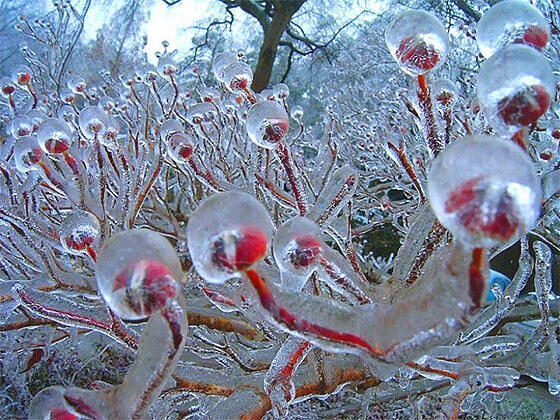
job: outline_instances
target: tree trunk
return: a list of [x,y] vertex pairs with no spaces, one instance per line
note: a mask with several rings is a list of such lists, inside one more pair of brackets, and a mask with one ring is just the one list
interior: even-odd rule
[[270,79],[280,40],[294,13],[300,8],[303,3],[301,0],[297,2],[289,2],[289,4],[279,2],[279,6],[274,15],[267,29],[264,33],[264,38],[259,52],[259,56],[252,84],[252,89],[256,92],[260,92],[268,86]]

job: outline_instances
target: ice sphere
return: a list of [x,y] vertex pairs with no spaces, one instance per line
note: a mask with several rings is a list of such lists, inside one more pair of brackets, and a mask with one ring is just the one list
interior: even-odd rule
[[176,282],[182,280],[182,271],[180,262],[172,245],[161,235],[147,229],[138,229],[116,233],[103,246],[98,257],[96,267],[96,275],[98,287],[108,306],[120,317],[127,320],[137,320],[144,319],[152,313],[170,304],[179,291]]
[[197,103],[189,107],[187,114],[187,119],[195,125],[199,125],[213,117],[218,113],[215,106],[208,102],[203,102],[201,103]]
[[29,404],[29,419],[54,420],[74,420],[79,418],[70,412],[64,400],[65,389],[60,386],[50,386],[43,389],[36,394]]
[[49,118],[42,123],[37,133],[37,140],[42,149],[47,153],[57,154],[65,152],[71,144],[71,132],[67,124],[63,121],[57,118]]
[[17,65],[11,70],[12,81],[20,86],[24,86],[28,84],[31,80],[32,74],[31,70],[28,66],[24,65]]
[[43,152],[38,143],[36,138],[31,136],[26,136],[19,139],[15,143],[13,155],[16,169],[22,173],[26,173],[32,170],[38,169],[37,164],[41,159]]
[[161,57],[158,61],[158,66],[157,64],[158,72],[163,76],[169,76],[173,74],[177,71],[177,66],[175,60],[169,55],[168,55]]
[[105,127],[107,118],[106,114],[97,106],[88,106],[81,110],[79,114],[79,125],[82,132],[87,138],[92,139]]
[[444,106],[450,106],[457,101],[458,95],[458,90],[456,84],[451,81],[447,79],[438,79],[434,84],[434,96],[438,103]]
[[304,114],[304,111],[302,107],[296,105],[291,108],[291,117],[295,120],[300,121]]
[[114,99],[109,96],[105,96],[99,99],[98,106],[102,108],[104,111],[109,112],[115,107],[115,103]]
[[230,52],[224,52],[217,55],[214,59],[212,67],[212,70],[216,78],[223,82],[221,74],[223,69],[227,66],[237,61],[237,56]]
[[508,45],[496,53],[482,64],[478,76],[477,90],[480,101],[483,106],[488,117],[497,119],[502,124],[513,130],[535,123],[538,118],[546,112],[554,95],[554,78],[552,70],[544,56],[533,48],[522,45]]
[[72,91],[68,89],[63,89],[60,94],[60,98],[63,102],[68,104],[72,103],[75,99],[75,93]]
[[184,133],[176,132],[171,135],[168,141],[168,147],[167,152],[170,158],[179,164],[183,163],[187,161],[191,158],[193,150],[193,145],[188,136]]
[[99,140],[103,145],[107,146],[111,146],[116,138],[119,132],[119,126],[118,121],[114,118],[106,115],[105,126]]
[[72,91],[75,93],[79,93],[84,92],[86,88],[86,84],[84,79],[79,76],[72,76],[67,82],[67,87]]
[[289,88],[286,84],[282,83],[279,83],[274,86],[273,90],[276,95],[281,99],[284,99],[288,97],[290,92]]
[[400,14],[390,23],[385,32],[385,38],[388,49],[403,71],[412,76],[422,75],[441,66],[445,62],[448,51],[448,37],[445,29],[439,20],[431,13],[419,10],[409,10]]
[[15,92],[16,88],[16,85],[10,79],[6,77],[2,77],[1,79],[0,77],[0,90],[3,95],[3,96],[7,97]]
[[251,107],[248,113],[246,124],[247,133],[251,141],[260,146],[267,149],[273,149],[277,147],[278,143],[282,141],[288,132],[289,126],[288,116],[282,105],[277,102],[271,101],[263,101],[255,104]]
[[541,187],[532,162],[528,155],[518,146],[512,142],[488,136],[473,136],[454,143],[434,160],[429,176],[428,192],[431,205],[440,222],[458,239],[472,246],[479,247],[490,247],[502,242],[514,240],[534,227],[540,212]]
[[164,121],[160,128],[160,136],[163,140],[167,140],[170,135],[177,132],[182,132],[184,128],[183,129],[183,124],[178,120],[174,119],[171,119]]
[[550,29],[547,20],[538,9],[531,5],[528,1],[522,0],[504,0],[491,7],[480,19],[477,26],[477,43],[482,54],[485,58],[489,58],[498,50],[508,44],[523,44],[532,46],[538,50],[544,50],[550,37]]
[[273,246],[273,251],[274,257],[281,271],[289,272],[301,276],[308,276],[316,267],[318,263],[324,246],[321,239],[321,232],[318,226],[313,222],[307,218],[298,216],[291,219],[286,222],[279,227],[274,237]]
[[233,92],[240,90],[244,90],[248,88],[251,84],[253,79],[253,75],[251,67],[247,64],[239,61],[235,61],[223,68],[221,74],[221,79],[229,90]]
[[86,211],[79,211],[69,215],[61,224],[60,236],[60,240],[63,247],[69,253],[78,255],[88,251],[96,247],[99,239],[100,227],[98,220],[94,215]]
[[9,124],[8,129],[9,133],[13,136],[17,138],[27,136],[31,134],[33,126],[32,120],[27,116],[23,115],[15,117]]
[[210,283],[224,283],[228,278],[241,277],[243,271],[249,268],[266,254],[272,236],[273,224],[265,208],[254,198],[246,193],[231,191],[216,194],[203,201],[191,216],[187,228],[188,248],[195,268],[200,276]]
[[32,122],[32,130],[33,132],[37,132],[41,124],[46,117],[45,111],[44,113],[43,111],[36,109],[30,111],[27,115],[31,120]]

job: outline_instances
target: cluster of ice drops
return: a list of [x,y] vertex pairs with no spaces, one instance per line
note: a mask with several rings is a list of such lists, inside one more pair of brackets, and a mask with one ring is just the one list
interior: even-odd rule
[[[427,126],[426,141],[433,158],[426,195],[434,215],[453,237],[424,271],[439,285],[449,282],[449,290],[439,305],[445,313],[426,314],[421,305],[435,304],[431,289],[394,298],[388,285],[370,286],[353,267],[351,259],[336,251],[323,232],[350,200],[359,179],[351,166],[340,168],[312,203],[288,144],[290,119],[284,86],[259,95],[251,91],[252,71],[236,54],[220,53],[213,62],[213,73],[230,95],[227,105],[219,103],[220,91],[208,89],[201,103],[188,102],[179,92],[174,60],[168,56],[160,57],[159,76],[169,80],[171,103],[159,100],[163,116],[157,131],[160,141],[123,145],[119,124],[128,109],[109,96],[91,95],[82,80],[70,80],[70,90],[60,92],[58,116],[36,97],[30,68],[18,67],[11,79],[2,79],[0,88],[13,115],[1,165],[7,181],[10,174],[30,187],[38,183],[51,194],[65,196],[72,204],[72,212],[65,218],[57,234],[64,252],[93,259],[98,290],[114,316],[126,321],[149,320],[140,342],[137,359],[120,385],[108,389],[48,388],[38,394],[30,407],[31,418],[127,418],[143,416],[162,391],[180,358],[187,332],[187,307],[180,285],[184,274],[177,251],[162,234],[146,228],[135,228],[134,221],[148,194],[129,208],[118,202],[121,193],[112,191],[119,216],[110,216],[110,208],[90,201],[111,184],[87,179],[100,175],[110,165],[124,175],[118,183],[127,198],[134,182],[125,179],[132,164],[140,168],[142,156],[159,153],[165,165],[187,172],[211,193],[188,217],[186,236],[189,255],[197,274],[208,283],[208,298],[223,311],[241,310],[250,320],[265,322],[290,335],[265,377],[265,389],[277,412],[296,395],[290,375],[313,345],[337,353],[354,353],[371,363],[371,371],[380,378],[390,379],[403,364],[426,376],[443,373],[420,361],[428,349],[448,342],[483,305],[488,285],[487,248],[517,241],[534,227],[540,215],[541,187],[533,162],[525,150],[527,131],[547,110],[555,95],[552,70],[542,54],[551,33],[545,18],[527,2],[506,0],[492,7],[478,23],[477,41],[486,60],[481,66],[477,86],[480,105],[494,128],[494,135],[473,135],[444,145],[435,129],[430,129],[431,89],[427,75],[444,65],[448,51],[447,31],[431,13],[411,10],[399,14],[386,30],[386,45],[402,70],[419,81],[419,96]],[[290,187],[285,191],[272,190],[270,199],[292,216],[279,223],[250,187],[242,188],[215,176],[203,165],[202,142],[208,154],[214,142],[221,142],[217,121],[224,112],[259,149],[262,159],[277,158]],[[487,371],[483,388],[499,391],[513,386],[516,371]],[[311,293],[311,277],[319,276],[346,299],[344,304]],[[19,284],[12,293],[25,306],[34,306]],[[135,100],[135,79],[124,82],[130,99]],[[6,181],[2,197],[19,203]],[[302,114],[294,106],[290,116],[300,123]],[[77,96],[82,96],[88,105],[79,110]],[[27,101],[18,101],[19,90],[27,92]],[[111,232],[107,225],[122,227],[121,232]],[[57,173],[73,178],[71,183],[57,177]],[[12,220],[1,210],[3,224]],[[449,100],[458,93],[449,87]],[[229,299],[211,299],[218,295]]]

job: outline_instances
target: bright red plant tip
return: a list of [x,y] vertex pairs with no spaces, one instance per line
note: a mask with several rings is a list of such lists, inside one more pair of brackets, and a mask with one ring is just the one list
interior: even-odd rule
[[48,152],[54,154],[59,154],[64,152],[69,149],[69,145],[67,141],[55,139],[48,139],[45,143],[45,147]]
[[247,226],[249,227],[244,227],[240,230],[241,236],[237,244],[235,255],[234,268],[239,271],[246,270],[259,260],[266,254],[267,248],[267,239],[263,231],[255,227]]
[[78,420],[78,417],[68,411],[64,408],[57,408],[50,411],[50,420]]
[[413,37],[407,37],[402,40],[396,53],[396,55],[401,64],[411,64],[422,70],[428,71],[436,66],[440,59],[438,52],[424,41]]
[[94,242],[95,238],[87,232],[81,231],[83,232],[77,232],[65,238],[65,242],[68,248],[73,250],[80,251],[85,249],[89,246]]
[[15,87],[10,85],[7,85],[2,87],[2,93],[6,95],[10,95],[14,93],[15,91]]
[[192,155],[193,149],[191,145],[185,145],[181,146],[178,153],[181,158],[186,159],[184,160],[190,159]]
[[525,31],[521,37],[515,39],[512,43],[530,45],[534,47],[539,50],[543,50],[546,46],[548,42],[548,34],[545,29],[542,28],[537,25],[530,25]]
[[18,74],[17,83],[21,85],[25,85],[29,83],[31,79],[31,74],[29,73],[23,73],[19,75]]
[[321,244],[313,235],[307,234],[298,235],[294,238],[297,246],[290,254],[290,260],[294,267],[299,268],[307,267],[313,264],[322,251]]
[[507,125],[522,126],[528,126],[535,123],[547,110],[551,102],[550,96],[542,85],[532,85],[518,92],[512,96],[504,98],[498,102],[498,113],[502,119]]
[[247,79],[245,78],[237,78],[233,80],[232,80],[230,84],[230,88],[233,90],[243,90],[247,89],[249,84]]
[[450,213],[458,210],[470,203],[477,197],[478,193],[475,188],[482,182],[482,177],[479,176],[465,182],[457,189],[451,192],[448,197],[444,204],[446,213]]
[[278,121],[276,122],[267,124],[263,138],[263,140],[267,141],[271,143],[278,143],[282,141],[288,131],[289,126],[287,121]]
[[[155,261],[145,260],[140,260],[131,263],[120,273],[115,277],[115,283],[112,291],[116,291],[124,287],[130,287],[133,280],[138,281],[140,278],[144,287],[148,287],[153,283],[154,279],[161,277],[168,276],[172,277],[171,271],[163,264]],[[135,276],[142,276],[135,279]]]

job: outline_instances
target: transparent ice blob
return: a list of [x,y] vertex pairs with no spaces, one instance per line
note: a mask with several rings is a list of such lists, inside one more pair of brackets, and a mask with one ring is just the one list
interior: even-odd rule
[[92,214],[86,211],[79,211],[69,215],[61,224],[60,235],[60,240],[63,247],[66,252],[77,255],[87,252],[94,248],[98,245],[100,230],[100,226],[96,217]]
[[231,278],[241,277],[242,273],[266,255],[272,235],[273,225],[269,215],[265,208],[255,198],[245,193],[232,191],[215,194],[204,201],[191,216],[187,228],[188,248],[195,268],[200,276],[210,283],[222,283]]
[[183,129],[183,124],[178,120],[174,119],[171,119],[164,121],[160,128],[160,136],[165,142],[171,134],[178,132],[182,132],[184,128]]
[[24,65],[17,65],[12,69],[11,73],[12,81],[20,86],[24,86],[29,84],[31,80],[32,75],[32,71],[28,66]]
[[136,229],[117,233],[112,236],[103,246],[98,257],[96,267],[96,276],[99,289],[108,306],[120,317],[127,320],[137,320],[144,319],[159,310],[170,304],[179,291],[177,282],[182,279],[182,272],[181,265],[175,250],[168,240],[158,233],[145,229]]
[[246,90],[251,85],[253,78],[252,68],[248,64],[239,61],[235,61],[223,68],[221,74],[221,79],[229,90],[233,92]]
[[438,79],[434,84],[434,96],[436,100],[441,106],[446,107],[452,106],[457,100],[459,96],[458,91],[456,84],[451,81],[447,79]]
[[82,132],[87,138],[92,139],[100,133],[102,129],[106,126],[107,121],[107,115],[97,106],[88,106],[81,110],[79,114],[79,125]]
[[162,57],[158,60],[158,64],[157,66],[159,74],[164,77],[168,77],[174,74],[177,70],[177,65],[174,59],[169,55],[167,55]]
[[274,237],[273,246],[273,255],[281,271],[288,272],[300,276],[308,276],[317,267],[324,246],[321,239],[321,232],[318,226],[312,221],[304,217],[297,216],[291,219],[286,222],[279,227]]
[[429,176],[428,192],[431,205],[439,221],[458,239],[474,247],[490,247],[503,242],[515,240],[534,227],[540,212],[541,187],[532,162],[528,155],[517,145],[509,141],[487,136],[472,136],[454,143],[434,160]]
[[515,130],[534,123],[544,114],[550,105],[554,92],[554,79],[552,68],[543,55],[534,49],[523,45],[508,45],[496,53],[482,64],[478,76],[477,91],[479,100],[483,106],[488,117],[497,121],[508,129]]
[[167,153],[170,158],[177,163],[181,164],[186,162],[192,157],[193,149],[194,148],[189,136],[184,133],[176,132],[169,137],[168,144]]
[[477,40],[480,51],[485,58],[489,58],[498,50],[508,44],[525,44],[542,51],[545,48],[550,37],[550,29],[547,20],[540,11],[533,6],[526,0],[505,0],[494,4],[480,19],[477,26]]
[[286,112],[282,105],[277,102],[271,101],[262,101],[255,104],[251,107],[248,113],[246,124],[247,133],[251,141],[261,147],[268,149],[274,149],[283,140],[287,133],[289,128],[289,120]]
[[227,66],[237,61],[237,55],[230,52],[222,52],[224,53],[217,54],[213,61],[212,66],[212,70],[215,76],[218,80],[223,81],[221,74],[223,69]]
[[24,136],[26,137],[19,138],[15,144],[13,154],[15,166],[18,171],[22,173],[26,173],[32,170],[38,169],[37,163],[41,160],[43,152],[36,139],[34,136]]
[[388,49],[403,71],[412,76],[422,75],[441,66],[445,62],[448,51],[448,39],[446,31],[441,22],[431,13],[419,10],[409,10],[400,14],[390,23],[385,32],[385,38]]
[[42,123],[37,133],[37,139],[40,146],[46,153],[57,154],[65,152],[69,148],[71,141],[71,131],[67,124],[63,121],[57,118],[49,118]]
[[28,116],[22,115],[16,117],[12,120],[10,122],[8,126],[8,130],[11,135],[17,138],[27,136],[31,134],[33,130],[33,122]]

